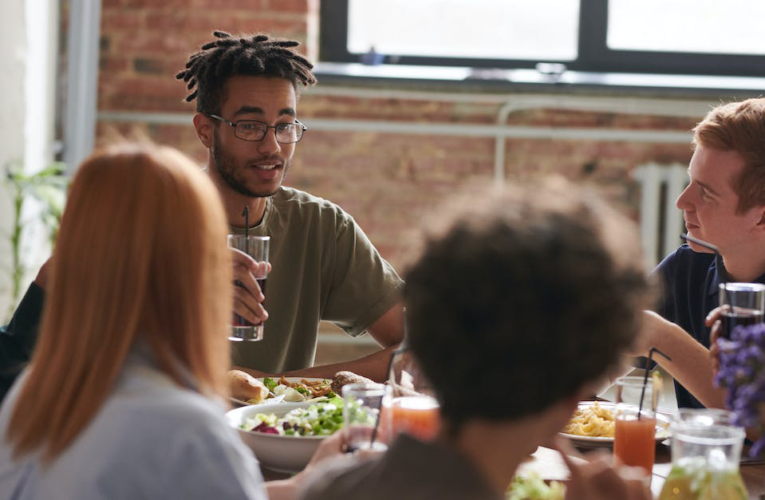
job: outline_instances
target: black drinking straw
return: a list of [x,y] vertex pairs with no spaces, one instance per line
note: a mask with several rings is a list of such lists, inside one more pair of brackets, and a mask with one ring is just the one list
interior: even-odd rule
[[[642,412],[642,407],[644,399],[646,389],[649,370],[645,370],[644,378],[641,393],[639,404],[638,415],[638,420],[640,420]],[[652,361],[652,357],[655,352],[659,354],[663,357],[669,361],[671,361],[671,358],[655,347],[651,347],[649,351],[648,364],[647,366],[650,366]],[[654,408],[651,409],[655,410]]]
[[[386,374],[389,378],[392,369],[395,356],[408,350],[407,337],[406,308],[403,312],[404,317],[403,332],[404,339],[399,348],[392,353],[388,363]],[[380,419],[380,415],[382,408],[382,398],[377,413],[374,427],[370,439],[370,449],[372,449],[377,436]]]
[[693,243],[711,250],[715,253],[716,265],[718,272],[719,283],[724,284],[728,281],[727,274],[722,257],[719,252],[719,249],[714,245],[686,234],[681,234],[680,236],[684,241]]
[[[380,420],[380,414],[382,410],[382,399],[381,399],[377,414],[375,419],[375,423],[370,439],[370,449],[372,449],[377,437]],[[408,348],[403,346],[403,345],[394,351],[393,352],[389,360],[387,373],[389,377],[392,367],[395,356],[408,350]]]
[[249,227],[249,207],[250,206],[246,205],[243,210],[242,214],[245,220],[245,229],[244,227],[245,235],[245,253],[249,255],[249,241],[248,237]]

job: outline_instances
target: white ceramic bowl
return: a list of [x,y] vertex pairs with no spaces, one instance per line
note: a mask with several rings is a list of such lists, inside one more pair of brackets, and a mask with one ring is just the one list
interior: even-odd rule
[[305,468],[325,436],[284,436],[242,430],[239,426],[248,419],[259,413],[272,413],[279,417],[298,407],[308,408],[312,403],[295,403],[287,405],[279,403],[246,406],[231,410],[226,415],[229,424],[237,429],[241,438],[253,451],[263,467],[280,472],[297,472]]

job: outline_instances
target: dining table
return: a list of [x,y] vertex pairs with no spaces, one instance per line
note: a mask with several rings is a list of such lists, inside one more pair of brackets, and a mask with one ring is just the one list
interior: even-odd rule
[[[555,481],[566,482],[569,477],[568,469],[559,455],[557,451],[540,446],[529,459],[519,467],[518,474],[523,475],[535,474],[547,481]],[[746,459],[746,449],[740,465],[740,471],[751,500],[758,500],[765,499],[765,461],[758,461]],[[672,467],[670,446],[665,443],[659,443],[656,449],[656,457],[651,478],[651,489],[653,496],[657,498]]]
[[[540,446],[519,468],[517,474],[522,475],[535,474],[547,482],[554,481],[566,482],[569,478],[569,471],[556,450]],[[749,495],[749,500],[765,500],[765,460],[749,460],[744,453],[740,467],[740,471]],[[665,443],[657,444],[655,463],[652,472],[650,488],[654,498],[658,498],[665,481],[672,467],[670,446]],[[265,481],[285,479],[291,476],[288,474],[262,469]],[[585,456],[595,450],[582,450]]]
[[[518,469],[517,474],[522,476],[531,474],[535,474],[547,482],[554,481],[566,482],[569,478],[569,471],[559,454],[556,450],[540,446]],[[740,463],[740,472],[751,500],[765,500],[765,460],[753,460],[748,458],[748,447],[745,445]],[[657,443],[656,448],[655,462],[652,471],[650,488],[654,498],[658,498],[665,481],[672,468],[670,440],[668,439]],[[663,376],[667,381],[664,392],[659,396],[659,406],[665,413],[672,414],[677,412],[674,389],[671,377],[663,371]],[[604,401],[614,401],[613,387],[608,387],[591,400]],[[266,481],[288,478],[290,475],[263,469],[263,474]],[[585,456],[589,453],[603,450],[580,449],[579,452]],[[630,374],[643,376],[643,370],[636,369]],[[579,457],[571,457],[575,462]],[[606,452],[612,451],[606,447]]]

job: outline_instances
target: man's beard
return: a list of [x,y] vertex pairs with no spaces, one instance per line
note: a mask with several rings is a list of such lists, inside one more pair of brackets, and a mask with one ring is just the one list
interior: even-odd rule
[[[255,192],[248,188],[242,177],[237,175],[237,168],[234,161],[226,156],[219,145],[219,139],[217,129],[214,133],[214,138],[212,150],[213,154],[214,167],[223,181],[234,191],[244,196],[251,198],[268,197],[274,195],[286,178],[287,173],[291,165],[291,161],[284,160],[282,168],[283,169],[281,183],[273,192],[261,193]],[[240,169],[248,168],[245,164]]]

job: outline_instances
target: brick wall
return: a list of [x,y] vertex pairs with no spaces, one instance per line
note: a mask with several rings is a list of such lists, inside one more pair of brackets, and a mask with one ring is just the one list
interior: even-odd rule
[[[339,203],[356,218],[385,257],[397,266],[404,260],[405,233],[415,226],[421,214],[474,178],[492,179],[495,143],[492,138],[432,136],[370,132],[333,132],[310,130],[298,148],[288,184]],[[210,39],[214,28],[234,33],[264,31],[306,42],[305,51],[313,57],[316,51],[317,0],[167,0],[160,2],[147,0],[103,0],[102,35],[99,84],[99,111],[192,112],[192,106],[181,102],[186,92],[183,84],[173,78],[181,68],[188,54]],[[612,199],[636,218],[639,195],[637,186],[628,176],[634,167],[648,161],[687,163],[691,152],[686,144],[669,144],[533,139],[506,140],[505,176],[511,180],[542,172],[557,172],[574,179],[585,180],[602,185]],[[300,100],[300,118],[310,127],[312,118],[352,119],[487,125],[495,122],[499,105],[494,104],[316,95],[306,92]],[[691,118],[589,113],[545,109],[514,113],[508,121],[509,125],[614,129],[689,131],[695,123]],[[177,146],[202,162],[207,155],[194,134],[190,121],[188,125],[164,125],[99,123],[99,135],[109,129],[141,128],[157,141]]]

